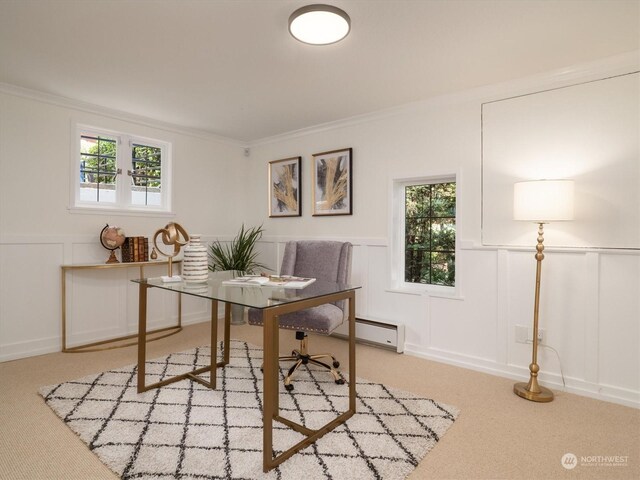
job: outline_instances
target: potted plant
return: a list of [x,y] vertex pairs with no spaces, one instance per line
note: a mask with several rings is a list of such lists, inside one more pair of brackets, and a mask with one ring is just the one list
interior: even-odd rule
[[[240,274],[250,274],[261,268],[270,269],[257,261],[258,253],[256,250],[256,244],[261,238],[264,230],[262,226],[247,228],[242,224],[240,231],[231,242],[221,242],[217,240],[210,245],[208,254],[209,258],[209,270],[214,271],[224,271],[231,270],[241,272]],[[244,307],[240,305],[232,305],[232,323],[237,324],[244,324]]]

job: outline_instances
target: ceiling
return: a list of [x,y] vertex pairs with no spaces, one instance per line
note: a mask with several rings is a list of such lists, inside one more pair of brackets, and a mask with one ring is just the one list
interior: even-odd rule
[[613,0],[325,0],[345,10],[352,19],[352,32],[343,42],[325,47],[305,45],[293,39],[286,30],[288,17],[297,7],[316,2],[295,0],[75,0],[0,0],[0,82],[10,84],[208,132],[246,142],[449,93],[553,70],[639,49],[640,1]]

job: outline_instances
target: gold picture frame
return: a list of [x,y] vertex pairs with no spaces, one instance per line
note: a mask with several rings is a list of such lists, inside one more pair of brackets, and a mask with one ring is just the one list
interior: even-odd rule
[[313,216],[352,215],[353,210],[352,185],[352,148],[339,149],[312,155],[313,167],[312,200]]
[[301,157],[299,156],[269,162],[269,217],[286,217],[301,216],[302,212],[301,207]]

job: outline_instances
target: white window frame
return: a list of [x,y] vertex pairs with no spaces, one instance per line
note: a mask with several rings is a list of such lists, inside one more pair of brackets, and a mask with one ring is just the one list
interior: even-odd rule
[[[171,177],[172,144],[169,142],[112,130],[79,124],[75,125],[72,136],[70,184],[70,199],[69,210],[73,213],[104,213],[128,215],[164,216],[173,215],[171,208]],[[93,201],[80,201],[80,140],[82,135],[89,136],[102,136],[115,139],[117,143],[116,169],[120,169],[116,183],[116,203],[101,203]],[[132,167],[132,150],[133,144],[141,144],[161,149],[161,197],[160,206],[135,205],[131,204],[132,191],[129,173]]]
[[[390,228],[391,250],[389,271],[390,275],[390,291],[414,294],[426,294],[450,297],[457,297],[459,293],[459,271],[458,267],[459,255],[458,207],[459,203],[459,175],[455,173],[445,173],[437,175],[431,175],[403,178],[395,178],[391,180],[391,210]],[[409,186],[429,184],[446,183],[451,182],[456,183],[456,214],[455,218],[456,224],[455,257],[456,269],[454,286],[412,283],[404,281],[405,275],[405,188]]]

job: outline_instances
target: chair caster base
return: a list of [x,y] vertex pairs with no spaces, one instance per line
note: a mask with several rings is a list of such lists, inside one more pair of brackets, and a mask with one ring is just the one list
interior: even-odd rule
[[338,361],[334,361],[332,365],[333,365],[334,368],[339,368],[340,364],[340,362]]
[[294,385],[292,384],[285,385],[287,384],[284,385],[286,391],[292,391],[294,389]]
[[345,384],[345,380],[342,378],[335,380],[335,383],[340,385]]

